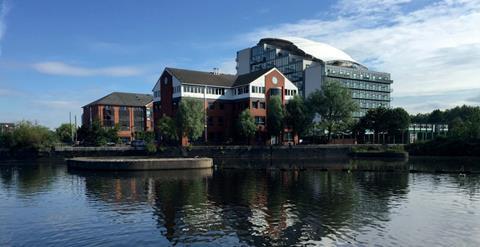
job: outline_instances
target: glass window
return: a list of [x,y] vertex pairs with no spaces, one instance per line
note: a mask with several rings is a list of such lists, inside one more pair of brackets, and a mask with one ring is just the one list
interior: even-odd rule
[[138,107],[134,108],[134,130],[137,131],[144,131],[145,129],[145,110],[141,107]]
[[265,124],[265,117],[261,116],[255,116],[255,122],[257,125],[261,125]]
[[124,106],[123,106],[119,108],[119,127],[121,131],[126,131],[130,130],[130,113],[128,108]]
[[114,108],[111,106],[106,105],[103,109],[103,126],[108,128],[112,128],[114,127],[114,123],[115,115]]
[[218,119],[218,124],[219,126],[223,126],[224,124],[224,120],[223,116],[219,116]]
[[208,102],[208,106],[210,110],[214,110],[215,108],[215,102]]

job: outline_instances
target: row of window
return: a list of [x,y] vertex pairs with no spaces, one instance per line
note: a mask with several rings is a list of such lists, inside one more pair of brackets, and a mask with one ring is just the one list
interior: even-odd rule
[[181,91],[181,86],[180,85],[178,86],[173,87],[173,93],[180,93]]
[[364,100],[357,100],[359,107],[364,108],[372,108],[383,107],[387,108],[389,107],[389,103],[385,102],[372,101]]
[[224,117],[222,116],[217,117],[209,116],[207,119],[207,123],[209,126],[213,126],[215,121],[214,121],[216,118],[216,122],[218,126],[223,126],[224,124]]
[[346,79],[341,79],[341,81],[346,87],[356,89],[361,89],[377,91],[390,92],[390,85],[386,84],[369,82],[352,80]]
[[331,68],[327,68],[327,74],[337,75],[350,77],[356,79],[377,80],[389,80],[389,76],[385,74],[374,73],[368,72],[370,73],[364,72],[354,72],[347,69],[341,69],[335,68],[329,67]]
[[[199,93],[203,94],[205,91],[205,87],[203,86],[183,85],[183,92],[190,93]],[[224,95],[228,93],[231,89],[212,87],[206,87],[206,93],[212,95]],[[245,94],[249,93],[250,87],[248,86],[244,86],[232,89],[234,95],[238,95]],[[265,87],[257,86],[251,86],[251,92],[254,93],[259,93],[264,94],[266,90]],[[297,90],[285,89],[285,95],[293,96],[297,94]],[[182,86],[174,87],[174,93],[180,92]],[[160,91],[154,91],[154,97],[160,97]]]
[[[140,107],[133,108],[133,112],[134,130],[139,131],[143,131],[145,128],[145,109]],[[123,106],[120,107],[118,112],[119,116],[119,120],[118,122],[120,130],[130,130],[130,112],[128,107]],[[115,125],[115,112],[112,106],[106,105],[103,109],[103,126],[109,128],[113,128]]]
[[352,93],[352,97],[355,98],[367,99],[384,100],[390,100],[390,97],[388,93],[378,93],[361,91],[353,90]]
[[249,93],[249,86],[244,86],[242,87],[236,88],[236,90],[234,91],[236,94],[237,95],[245,94]]
[[[216,107],[217,103],[215,102],[210,102],[208,103],[208,107],[210,110],[214,110]],[[222,110],[224,109],[224,103],[220,103],[222,102],[218,103],[219,109]]]
[[256,86],[252,86],[252,93],[265,93],[265,87]]
[[288,96],[293,96],[297,94],[297,90],[295,90],[285,89],[285,95]]
[[252,104],[252,108],[257,109],[265,109],[266,107],[266,106],[265,102],[257,101],[253,101]]
[[256,116],[254,117],[255,121],[255,124],[260,125],[264,125],[265,123],[265,119],[267,119],[263,116]]

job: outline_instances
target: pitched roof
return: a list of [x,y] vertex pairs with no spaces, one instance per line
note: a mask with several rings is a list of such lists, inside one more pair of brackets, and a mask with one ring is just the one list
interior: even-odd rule
[[153,96],[149,94],[123,93],[125,92],[113,92],[99,99],[84,106],[84,107],[92,105],[109,105],[130,106],[144,106],[153,101]]
[[227,74],[219,74],[217,75],[210,72],[197,71],[191,70],[172,68],[167,68],[165,69],[183,83],[190,84],[197,84],[206,85],[221,86],[228,87],[232,86],[234,81],[236,77],[235,75]]
[[250,83],[256,79],[263,75],[272,69],[273,68],[266,68],[268,69],[263,69],[245,74],[239,75],[237,77],[235,81],[234,82],[233,87],[237,86],[246,85]]
[[245,74],[240,75],[222,74],[215,74],[208,72],[189,70],[173,68],[167,68],[165,69],[183,83],[187,84],[210,85],[214,86],[233,87],[244,85],[246,85],[250,83],[267,72],[273,68],[264,69],[257,71]]

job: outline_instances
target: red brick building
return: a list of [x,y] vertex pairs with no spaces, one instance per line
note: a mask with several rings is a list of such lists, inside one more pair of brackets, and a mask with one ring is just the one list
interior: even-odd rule
[[[173,117],[182,98],[195,98],[203,101],[206,109],[206,122],[205,127],[207,142],[213,144],[230,143],[237,139],[238,135],[235,127],[239,114],[244,110],[248,108],[258,127],[254,140],[255,144],[263,144],[272,142],[267,134],[267,103],[271,95],[280,95],[283,104],[299,92],[297,87],[291,82],[276,68],[267,69],[237,76],[233,75],[189,70],[173,68],[166,68],[161,75],[152,91],[154,92],[154,101],[153,105],[155,122],[164,116]],[[279,141],[285,143],[294,141],[292,133],[286,129],[284,134]],[[186,140],[182,140],[182,144],[186,144]],[[158,130],[156,134],[161,135]]]
[[153,120],[152,113],[153,99],[152,95],[146,94],[141,94],[114,92],[95,101],[84,106],[83,105],[82,124],[85,125],[91,125],[93,121],[99,121],[102,126],[106,128],[112,128],[118,125],[119,129],[119,137],[125,142],[135,139],[135,132],[153,131]]

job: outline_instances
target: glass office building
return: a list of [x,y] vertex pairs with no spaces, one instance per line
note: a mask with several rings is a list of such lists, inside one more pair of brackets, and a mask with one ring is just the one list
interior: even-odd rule
[[364,115],[368,109],[379,107],[390,107],[391,96],[390,98],[392,80],[389,73],[372,71],[367,68],[356,61],[343,51],[329,45],[301,38],[288,38],[284,39],[270,38],[266,38],[260,40],[256,46],[242,50],[237,52],[237,74],[245,74],[251,72],[273,67],[277,68],[291,81],[299,88],[300,94],[306,96],[315,90],[320,89],[322,84],[331,81],[336,81],[349,88],[353,99],[358,103],[360,110],[354,113],[354,117],[360,117]]

